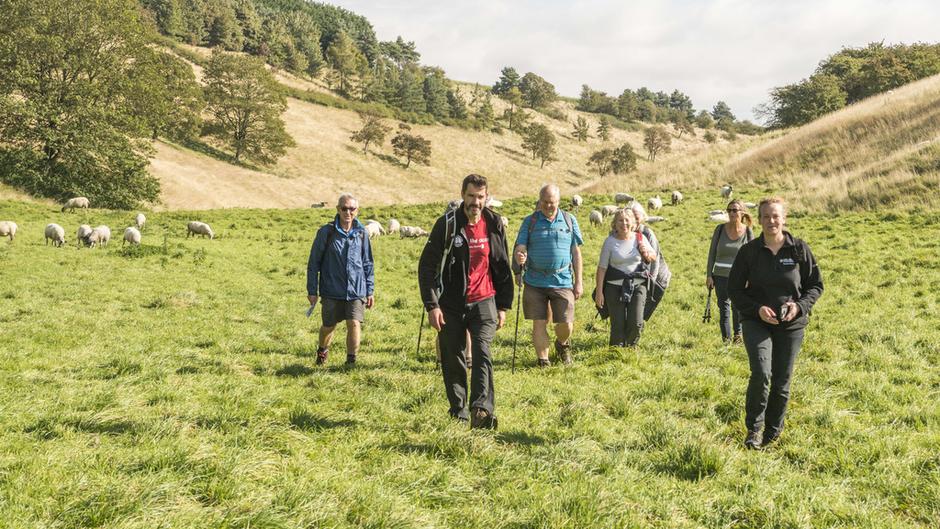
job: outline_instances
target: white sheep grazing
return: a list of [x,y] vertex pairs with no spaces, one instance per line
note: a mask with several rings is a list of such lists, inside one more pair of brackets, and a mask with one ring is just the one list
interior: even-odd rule
[[135,225],[138,230],[142,230],[144,225],[146,221],[146,216],[142,213],[138,213],[135,217]]
[[389,234],[398,233],[401,227],[400,222],[393,218],[388,221],[387,231]]
[[744,206],[750,209],[754,209],[755,208],[759,205],[758,204],[751,202],[743,202]]
[[111,237],[111,231],[109,227],[105,225],[101,225],[92,229],[92,233],[85,239],[88,241],[89,246],[94,247],[96,244],[100,246],[107,246]]
[[663,204],[661,199],[658,195],[648,199],[647,206],[648,204],[648,209],[652,211],[656,211],[662,208]]
[[88,237],[93,231],[90,225],[83,224],[79,226],[79,227],[76,233],[76,242],[79,246],[82,243],[89,244]]
[[0,221],[0,237],[9,237],[9,241],[13,241],[17,230],[17,224],[12,221]]
[[311,208],[325,208],[328,202],[324,201],[320,201],[322,202],[318,202],[311,204]]
[[423,229],[419,227],[409,226],[401,226],[399,233],[401,238],[415,238],[429,235],[428,232]]
[[90,206],[90,202],[88,198],[84,197],[75,197],[68,200],[63,206],[61,210],[63,212],[77,208],[81,208],[88,209]]
[[671,193],[671,204],[674,206],[681,204],[684,199],[683,195],[680,191],[676,190]]
[[122,246],[126,243],[130,243],[133,245],[140,245],[141,241],[141,233],[137,228],[133,227],[127,227],[124,232]]
[[48,246],[50,239],[55,247],[62,247],[65,243],[65,231],[59,224],[51,223],[46,226],[44,232],[45,242]]
[[648,216],[645,221],[646,224],[652,224],[664,221],[667,220],[663,217],[661,216]]
[[727,211],[720,211],[714,212],[714,211],[709,213],[708,219],[713,222],[720,223],[725,223],[729,222],[729,217]]
[[458,208],[462,205],[462,199],[456,199],[449,202],[446,208],[446,211],[456,210]]
[[631,202],[635,200],[633,196],[626,193],[616,193],[614,197],[615,203],[619,204],[623,204]]
[[491,197],[488,197],[485,202],[485,206],[491,208],[498,208],[503,206],[503,202],[499,200]]
[[203,237],[208,236],[210,240],[214,239],[214,234],[210,226],[204,222],[196,221],[190,221],[187,225],[187,237],[198,235],[202,235]]
[[572,207],[579,207],[583,204],[583,200],[581,196],[576,194],[571,197],[571,203]]
[[720,191],[721,197],[726,198],[731,198],[733,190],[733,189],[732,185],[728,184],[726,184],[720,188]]
[[592,225],[600,225],[603,221],[603,214],[597,210],[593,210],[589,216],[589,220]]
[[604,217],[607,217],[615,214],[621,208],[615,205],[604,205],[600,210]]
[[380,223],[374,220],[369,220],[363,225],[368,235],[370,240],[374,238],[384,234],[385,232],[384,228],[382,227]]

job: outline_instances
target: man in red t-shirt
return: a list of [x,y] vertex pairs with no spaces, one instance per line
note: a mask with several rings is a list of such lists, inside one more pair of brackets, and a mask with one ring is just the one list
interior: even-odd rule
[[[513,298],[513,284],[504,229],[499,216],[484,206],[487,195],[486,179],[478,175],[468,175],[464,180],[462,187],[463,202],[453,215],[440,217],[432,230],[419,262],[419,281],[422,297],[431,324],[439,333],[442,372],[452,417],[462,420],[470,420],[472,428],[496,428],[493,372],[490,345],[497,329],[503,326]],[[469,408],[468,412],[466,361],[462,351],[469,330],[473,361],[471,370]]]

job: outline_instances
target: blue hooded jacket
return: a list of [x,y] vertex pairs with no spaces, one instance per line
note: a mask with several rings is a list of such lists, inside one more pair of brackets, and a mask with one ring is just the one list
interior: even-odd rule
[[368,235],[362,223],[357,218],[348,232],[340,229],[338,214],[332,222],[324,225],[317,232],[312,245],[308,262],[307,281],[308,295],[318,295],[326,298],[344,300],[362,299],[374,294],[374,262]]

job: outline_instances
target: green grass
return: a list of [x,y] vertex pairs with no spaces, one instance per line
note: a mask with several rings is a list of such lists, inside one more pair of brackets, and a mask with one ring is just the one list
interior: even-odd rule
[[[574,368],[535,369],[529,332],[522,332],[516,374],[510,374],[513,316],[494,342],[499,432],[473,432],[450,419],[428,329],[418,357],[414,348],[421,308],[414,277],[421,240],[376,239],[377,307],[367,314],[359,366],[345,369],[341,326],[327,367],[313,366],[318,313],[305,320],[305,267],[312,234],[330,213],[323,210],[224,210],[149,214],[141,249],[120,249],[120,235],[134,214],[99,210],[66,214],[45,205],[0,201],[0,218],[21,226],[14,243],[0,242],[0,527],[184,527],[546,527],[935,527],[940,515],[940,408],[937,404],[940,355],[937,212],[792,216],[792,231],[808,240],[820,261],[827,289],[816,309],[796,370],[786,432],[777,447],[761,453],[743,451],[743,404],[748,368],[743,348],[722,346],[716,324],[702,324],[705,249],[713,226],[704,220],[706,212],[722,205],[717,198],[694,193],[680,208],[665,208],[666,222],[655,226],[674,274],[673,284],[636,350],[607,349],[607,324],[594,319],[589,299],[578,302]],[[428,228],[443,204],[365,209],[362,218],[396,219]],[[110,224],[117,240],[102,250],[75,249],[73,235],[80,222]],[[591,281],[605,230],[588,227],[586,205],[577,214],[587,235],[585,276]],[[65,226],[71,246],[60,249],[42,245],[42,229],[50,221]],[[185,239],[185,221],[197,218],[212,224],[217,240]],[[510,201],[503,210],[516,229],[532,198]],[[605,197],[587,197],[590,207],[608,202]]]

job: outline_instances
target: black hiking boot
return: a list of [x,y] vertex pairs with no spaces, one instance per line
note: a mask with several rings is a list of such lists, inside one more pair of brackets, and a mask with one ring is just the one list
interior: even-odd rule
[[537,367],[542,368],[546,368],[551,366],[551,361],[547,358],[538,358],[537,361]]
[[481,408],[474,408],[471,415],[470,422],[471,429],[490,429],[495,430],[497,427],[497,418],[492,414]]
[[345,364],[347,366],[351,366],[355,365],[356,361],[356,355],[354,354],[347,354]]
[[565,365],[572,365],[573,361],[570,351],[570,344],[562,344],[555,340],[555,347],[556,353],[560,360]]
[[751,450],[760,450],[762,441],[760,431],[749,431],[744,442],[745,448]]
[[316,365],[322,365],[326,362],[328,355],[328,348],[322,347],[318,347],[316,354],[317,358],[316,359]]

